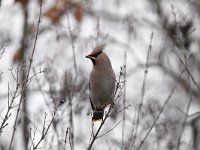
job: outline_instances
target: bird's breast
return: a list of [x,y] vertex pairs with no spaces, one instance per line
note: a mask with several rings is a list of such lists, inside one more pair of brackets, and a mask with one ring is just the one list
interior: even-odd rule
[[104,109],[110,102],[113,96],[115,88],[115,79],[111,74],[107,74],[105,73],[103,74],[99,74],[94,76],[93,77],[91,73],[91,76],[90,81],[91,89],[90,94],[93,105],[97,107],[98,108],[100,107]]

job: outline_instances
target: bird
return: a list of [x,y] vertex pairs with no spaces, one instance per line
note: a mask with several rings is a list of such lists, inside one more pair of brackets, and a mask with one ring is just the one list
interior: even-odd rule
[[93,121],[102,120],[103,120],[104,112],[105,107],[113,101],[115,88],[116,78],[114,71],[112,67],[111,62],[109,58],[106,53],[103,52],[105,45],[106,44],[99,44],[94,48],[90,54],[85,57],[88,58],[92,61],[93,66],[92,70],[90,74],[89,83],[89,96],[91,105],[93,110],[93,114],[92,119]]

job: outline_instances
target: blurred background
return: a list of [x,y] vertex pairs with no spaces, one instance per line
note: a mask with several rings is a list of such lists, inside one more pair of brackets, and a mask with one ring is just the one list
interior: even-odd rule
[[88,148],[101,122],[91,122],[92,109],[89,100],[89,75],[92,68],[92,63],[84,57],[89,54],[96,45],[106,42],[105,52],[110,58],[118,80],[121,68],[122,82],[120,88],[120,93],[111,112],[92,146],[96,150],[140,150],[200,150],[200,0],[194,0],[115,0],[14,0],[0,0],[0,132],[0,150],[20,150],[37,149],[60,150],[83,150]]

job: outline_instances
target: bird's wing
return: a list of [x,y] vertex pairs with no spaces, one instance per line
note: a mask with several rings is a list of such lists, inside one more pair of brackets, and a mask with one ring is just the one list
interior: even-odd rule
[[[91,98],[89,93],[89,98],[90,100],[91,106],[94,112],[94,105],[92,103]],[[89,91],[90,93],[91,87],[90,82],[89,84]]]

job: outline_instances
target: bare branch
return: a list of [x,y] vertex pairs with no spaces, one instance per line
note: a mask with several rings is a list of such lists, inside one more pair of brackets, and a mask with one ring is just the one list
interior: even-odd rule
[[[125,112],[126,108],[126,82],[124,83],[124,87],[123,102],[123,117],[122,132],[122,138],[121,145],[121,149],[124,149],[124,138],[125,134],[126,120],[125,116],[126,114],[126,110]],[[127,60],[127,53],[125,50],[124,57],[124,81],[126,81],[126,74],[127,62],[126,64]]]
[[[138,150],[140,150],[142,146],[146,140],[152,130],[155,126],[160,117],[160,116],[164,110],[165,107],[170,100],[174,93],[178,83],[178,81],[177,81],[171,91],[169,95],[165,101],[163,105],[155,119],[151,126],[147,132],[145,136],[141,141],[137,149]],[[184,72],[184,70],[181,72],[179,77],[181,77]]]
[[132,149],[133,145],[134,146],[137,136],[137,134],[140,122],[140,115],[141,109],[142,111],[144,97],[145,93],[146,79],[148,71],[149,63],[149,59],[151,52],[152,48],[153,32],[151,33],[150,42],[150,46],[149,44],[146,60],[146,62],[144,74],[142,87],[140,96],[140,100],[138,108],[137,116],[136,120],[136,124],[135,131],[133,131],[134,129],[134,118],[133,121],[132,126],[132,130],[130,140],[131,141],[129,149]]
[[[30,73],[30,70],[32,66],[33,58],[35,51],[37,41],[39,28],[41,20],[42,6],[42,2],[41,0],[40,9],[39,17],[38,21],[36,34],[33,48],[30,59],[29,58],[30,64],[29,62],[28,70],[26,76],[26,81],[24,81],[24,83],[22,85],[22,91],[25,91],[26,87],[26,84],[28,81]],[[14,123],[12,135],[9,147],[9,150],[13,149],[12,148],[12,144],[14,139],[16,128],[17,123],[20,112],[21,105],[23,101],[23,97],[21,96],[19,104],[17,111],[16,118],[15,116],[15,121]]]
[[123,120],[124,119],[121,120],[113,127],[101,135],[97,136],[97,138],[99,138],[109,133],[119,125]]

